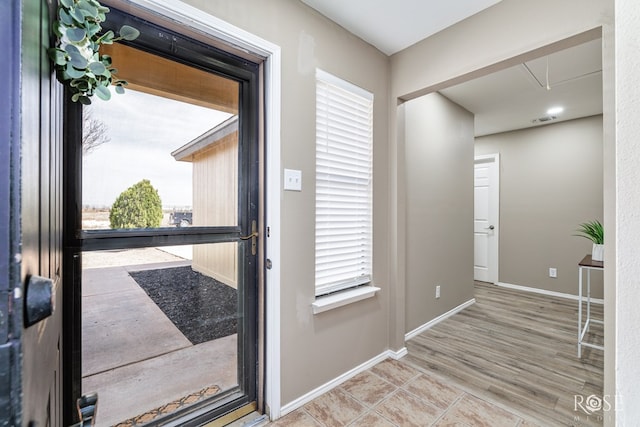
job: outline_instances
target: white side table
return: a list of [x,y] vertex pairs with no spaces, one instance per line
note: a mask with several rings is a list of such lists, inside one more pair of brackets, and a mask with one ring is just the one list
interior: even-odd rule
[[[595,349],[604,350],[603,346],[585,342],[584,339],[592,323],[597,324],[604,324],[603,320],[591,318],[591,309],[590,311],[591,299],[590,291],[591,285],[591,270],[603,270],[604,266],[602,261],[593,261],[591,255],[586,255],[578,265],[579,267],[579,300],[578,323],[578,357],[581,358],[582,346],[590,347]],[[586,270],[587,284],[587,289],[586,298],[583,297],[583,274]],[[584,325],[582,319],[583,309],[583,305],[586,301],[586,313]]]

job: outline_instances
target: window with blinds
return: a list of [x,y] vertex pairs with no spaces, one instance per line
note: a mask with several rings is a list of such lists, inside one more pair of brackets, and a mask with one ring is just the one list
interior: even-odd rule
[[373,94],[321,70],[316,70],[316,188],[315,273],[316,295],[322,295],[371,282],[372,274],[372,169],[373,135]]

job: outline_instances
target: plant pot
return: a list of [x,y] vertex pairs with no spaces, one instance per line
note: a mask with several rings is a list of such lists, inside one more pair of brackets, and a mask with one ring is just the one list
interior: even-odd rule
[[594,242],[592,249],[592,260],[595,261],[604,261],[604,245],[602,244],[595,244]]

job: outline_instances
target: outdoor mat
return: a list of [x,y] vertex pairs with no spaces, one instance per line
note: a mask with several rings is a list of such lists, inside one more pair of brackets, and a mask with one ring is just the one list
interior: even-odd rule
[[121,422],[115,425],[114,427],[131,427],[140,426],[155,420],[165,415],[171,414],[178,410],[203,400],[218,393],[220,390],[219,386],[213,385],[174,401],[137,416]]
[[189,265],[184,267],[168,268],[130,272],[131,276],[190,342],[194,345],[230,335],[237,332],[237,290],[210,277],[194,271]]

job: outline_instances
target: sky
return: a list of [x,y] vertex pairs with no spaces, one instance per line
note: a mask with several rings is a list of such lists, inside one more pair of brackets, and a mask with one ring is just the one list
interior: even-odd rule
[[108,102],[96,98],[88,108],[92,110],[93,117],[102,121],[107,127],[110,141],[97,147],[83,158],[83,206],[110,207],[121,192],[143,179],[148,179],[158,191],[164,208],[183,208],[192,206],[192,175],[191,163],[175,161],[171,153],[228,118],[230,114],[128,89],[122,95],[113,93]]

